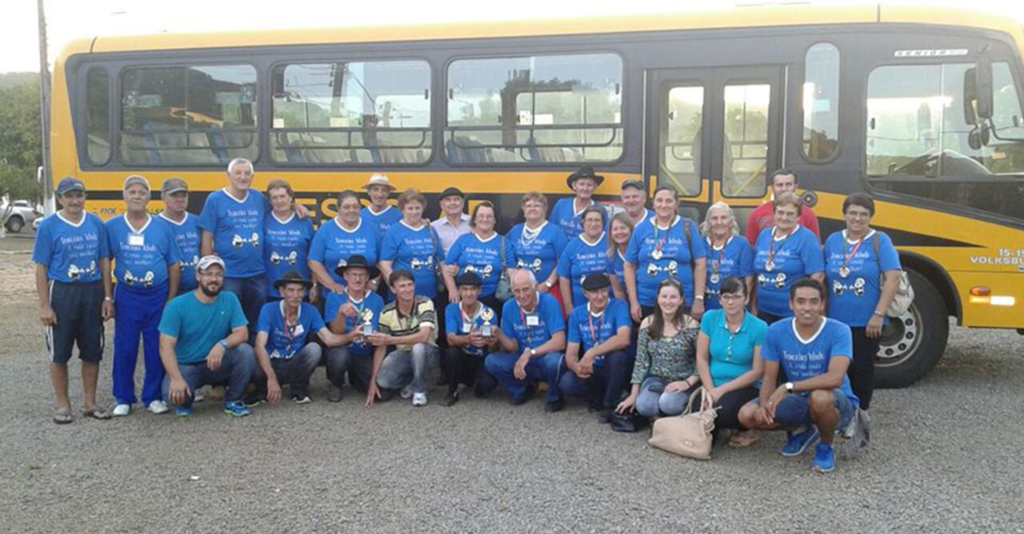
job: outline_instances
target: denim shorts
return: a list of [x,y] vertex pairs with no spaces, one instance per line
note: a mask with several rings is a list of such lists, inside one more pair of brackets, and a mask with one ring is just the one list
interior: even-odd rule
[[[810,392],[789,394],[780,402],[775,411],[775,422],[784,428],[793,429],[813,424],[811,417],[809,402]],[[855,412],[854,406],[848,397],[838,389],[834,389],[833,393],[835,405],[840,415],[840,419],[837,429],[844,429],[848,426]],[[759,404],[759,399],[754,399],[755,404]]]

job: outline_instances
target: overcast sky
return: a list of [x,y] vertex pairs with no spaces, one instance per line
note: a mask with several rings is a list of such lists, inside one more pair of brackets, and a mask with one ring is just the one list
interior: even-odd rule
[[[417,24],[435,22],[553,18],[565,18],[633,13],[661,13],[714,5],[718,1],[708,0],[444,0],[437,2],[421,0],[384,0],[339,2],[335,0],[291,0],[270,2],[259,0],[46,0],[50,63],[66,42],[76,38],[109,35],[191,31],[238,30],[248,28],[288,28],[359,25]],[[36,0],[2,0],[0,12],[4,21],[4,31],[0,33],[0,72],[38,71],[38,48]],[[942,0],[945,5],[975,5],[1014,15],[1024,22],[1024,0]],[[794,3],[739,0],[738,4]],[[909,0],[914,3],[936,5],[923,0]],[[852,3],[845,0],[814,3]]]

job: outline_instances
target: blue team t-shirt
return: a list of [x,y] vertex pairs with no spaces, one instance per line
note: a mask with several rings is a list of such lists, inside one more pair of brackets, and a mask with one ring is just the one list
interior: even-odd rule
[[[844,323],[851,327],[865,327],[870,320],[881,297],[882,279],[883,272],[901,269],[899,255],[888,235],[873,230],[859,243],[849,243],[846,239],[846,230],[832,234],[827,240],[825,247],[827,288],[830,294],[828,301],[828,316]],[[875,239],[878,239],[878,255],[875,251]],[[883,322],[887,324],[888,318],[883,316]],[[843,268],[844,264],[848,269],[847,273]]]
[[168,267],[180,262],[180,255],[170,225],[163,219],[147,215],[148,220],[138,232],[129,225],[126,214],[110,220],[106,223],[110,254],[115,263],[114,274],[117,281],[135,289],[146,289],[162,285],[168,281]]
[[436,268],[441,261],[441,247],[436,235],[432,236],[433,228],[424,222],[420,228],[415,230],[411,228],[403,221],[399,221],[385,234],[379,260],[393,262],[393,270],[405,269],[413,274],[416,284],[416,294],[432,299],[438,295]]
[[625,256],[616,248],[611,258],[610,270],[612,275],[617,279],[623,292],[626,292],[625,273],[624,267],[625,263]]
[[263,249],[265,247],[264,218],[269,209],[265,198],[260,192],[253,189],[248,190],[245,198],[241,200],[234,198],[224,189],[211,193],[207,198],[198,223],[201,230],[211,232],[214,237],[214,250],[225,261],[227,278],[246,278],[260,275],[265,273]]
[[[744,320],[736,334],[732,334],[727,326],[725,310],[720,308],[707,312],[702,318],[700,329],[710,340],[709,353],[710,373],[715,387],[719,387],[752,370],[755,348],[764,346],[768,324],[750,312],[744,312]],[[747,243],[742,237],[740,241]]]
[[736,277],[743,279],[754,274],[753,263],[753,250],[747,241],[739,236],[732,236],[721,249],[714,248],[709,237],[706,243],[707,247],[707,269],[705,310],[720,309],[719,295],[722,282],[731,277]]
[[361,220],[367,222],[377,230],[378,234],[382,236],[386,234],[389,229],[400,221],[403,217],[402,212],[389,204],[384,210],[378,213],[374,213],[368,206],[363,208],[360,213]]
[[[789,306],[789,287],[799,279],[824,271],[823,253],[817,237],[814,233],[799,225],[795,232],[780,240],[773,238],[774,227],[763,230],[759,236],[754,249],[754,267],[757,278],[757,305],[759,310],[780,317],[790,317],[794,315]],[[773,246],[775,251],[773,269],[769,270],[766,266]]]
[[270,359],[290,359],[305,346],[307,337],[312,333],[317,333],[326,326],[318,310],[311,304],[304,302],[300,304],[296,325],[287,326],[284,315],[285,304],[284,300],[265,304],[261,310],[258,321],[258,332],[267,333],[268,337],[265,348]]
[[352,255],[361,255],[365,257],[369,265],[375,265],[378,261],[381,238],[375,224],[361,219],[355,228],[351,231],[344,228],[336,218],[324,222],[313,238],[309,253],[309,258],[322,264],[335,282],[344,285],[344,278],[335,272],[336,268],[345,264]]
[[523,311],[515,298],[504,302],[501,324],[502,332],[510,338],[517,340],[519,345],[518,349],[520,354],[528,348],[535,348],[547,342],[555,333],[566,329],[565,321],[561,307],[554,297],[546,293],[538,295],[538,304],[532,312],[528,314]]
[[277,298],[282,297],[273,285],[274,281],[278,280],[288,272],[294,270],[298,271],[307,281],[311,278],[307,260],[308,253],[314,232],[311,220],[307,218],[301,219],[293,213],[287,220],[281,221],[271,212],[266,216],[264,231],[266,240],[265,255],[265,267],[267,275],[267,296]]
[[507,236],[515,250],[516,260],[516,269],[529,269],[534,275],[538,282],[543,282],[549,278],[568,242],[564,232],[546,220],[539,229],[534,231],[527,231],[524,222],[514,226]]
[[[480,331],[486,322],[492,327],[492,335],[496,335],[499,327],[494,310],[479,301],[476,312],[471,315],[464,311],[462,303],[450,303],[445,310],[445,324],[446,334],[450,334],[462,336],[467,335],[474,331]],[[461,348],[466,353],[479,356],[485,355],[488,350],[484,347],[478,347],[471,345],[467,345]]]
[[161,212],[160,217],[167,223],[173,234],[179,253],[179,265],[181,269],[181,275],[179,285],[179,294],[196,289],[198,285],[196,274],[196,266],[200,258],[201,235],[198,225],[198,218],[190,213],[186,212],[185,217],[181,222],[172,221]]
[[[694,275],[691,262],[707,256],[705,243],[695,222],[677,215],[672,224],[666,229],[658,227],[656,217],[640,224],[633,233],[628,246],[625,259],[636,267],[637,288],[639,304],[646,307],[654,307],[658,287],[665,278],[673,277],[682,284],[687,306],[691,306],[694,301]],[[687,234],[684,224],[688,224],[690,228],[689,234],[692,239],[692,244],[687,238]]]
[[607,307],[600,315],[595,316],[590,310],[590,304],[582,305],[575,308],[569,318],[567,329],[567,342],[580,344],[580,357],[588,350],[607,341],[616,335],[621,327],[632,328],[632,321],[630,315],[629,305],[621,299],[609,299]]
[[[510,240],[506,239],[498,233],[494,233],[489,239],[483,240],[472,232],[458,237],[450,249],[445,260],[446,265],[457,265],[459,269],[458,275],[468,272],[472,272],[478,275],[482,282],[480,297],[487,297],[494,294],[503,270],[506,266],[510,267],[516,265],[517,260],[515,251]],[[502,243],[505,249],[505,265],[502,264]]]
[[109,257],[109,246],[105,225],[99,217],[90,213],[83,213],[83,219],[77,224],[70,223],[59,212],[42,220],[37,231],[32,257],[33,263],[47,266],[47,275],[49,279],[64,283],[89,283],[101,281],[99,259]]
[[[823,318],[819,329],[809,340],[804,340],[799,337],[796,330],[795,319],[789,318],[777,322],[768,327],[765,342],[762,348],[762,357],[767,361],[780,363],[789,381],[796,382],[827,374],[831,358],[838,357],[852,359],[852,338],[850,328],[846,325],[833,319]],[[855,408],[859,407],[859,400],[853,393],[848,376],[844,375],[842,384],[839,390],[848,397]]]
[[179,364],[195,364],[204,362],[210,350],[219,342],[229,336],[232,330],[248,324],[238,299],[234,293],[222,291],[212,303],[207,304],[199,301],[192,291],[173,299],[164,309],[159,326],[160,333],[176,339],[175,352]]
[[611,261],[607,254],[608,248],[607,233],[602,233],[601,237],[595,242],[590,242],[582,235],[571,240],[564,250],[557,267],[558,276],[570,280],[572,289],[572,303],[575,308],[587,303],[582,286],[583,279],[588,275],[596,273],[609,273]]
[[[347,291],[340,294],[330,292],[325,299],[325,311],[324,316],[327,323],[333,323],[344,305],[351,302],[357,311],[357,315],[353,317],[345,316],[346,333],[362,329],[368,317],[374,332],[379,332],[379,320],[381,312],[385,305],[382,297],[374,292],[368,291],[362,300],[353,300]],[[373,353],[374,348],[371,344],[356,340],[349,347],[350,352],[360,355],[368,355]]]

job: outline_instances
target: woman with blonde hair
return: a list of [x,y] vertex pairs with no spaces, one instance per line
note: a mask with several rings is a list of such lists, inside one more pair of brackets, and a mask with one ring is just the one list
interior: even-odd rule
[[753,290],[754,275],[753,264],[753,249],[743,237],[738,238],[739,228],[732,208],[724,202],[717,202],[708,208],[704,222],[699,226],[708,246],[706,297],[705,306],[708,311],[721,308],[719,297],[722,281],[732,277],[740,278],[746,286],[745,294],[749,295]]

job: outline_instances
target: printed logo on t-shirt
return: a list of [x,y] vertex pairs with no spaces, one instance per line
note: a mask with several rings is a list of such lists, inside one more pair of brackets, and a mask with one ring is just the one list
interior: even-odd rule
[[847,284],[838,279],[834,280],[833,285],[833,291],[835,295],[840,296],[846,291],[850,291],[859,298],[864,295],[866,285],[866,281],[861,277],[857,277],[851,284]]
[[271,253],[270,260],[273,265],[278,265],[284,261],[290,265],[295,265],[298,260],[298,252],[293,250],[291,253],[285,256],[280,255],[275,251]]
[[668,262],[665,266],[658,266],[656,263],[652,262],[648,264],[647,273],[650,277],[656,277],[659,272],[666,272],[672,277],[676,277],[678,272],[678,263],[673,260]]
[[81,277],[88,278],[93,276],[96,272],[97,266],[95,261],[91,261],[88,268],[81,268],[74,264],[70,264],[68,270],[68,277],[72,282],[76,281]]
[[760,287],[769,287],[773,285],[777,289],[784,289],[787,277],[785,273],[778,272],[773,277],[770,272],[769,274],[762,273],[758,274],[758,283]]
[[240,248],[247,244],[251,244],[254,248],[258,248],[260,245],[260,237],[258,233],[254,232],[251,237],[247,239],[235,234],[232,239],[232,246],[236,248]]
[[517,263],[517,269],[529,269],[536,274],[539,273],[542,267],[542,262],[540,258],[535,258],[532,262],[528,264],[527,262],[520,258]]

